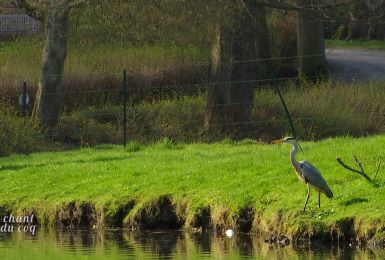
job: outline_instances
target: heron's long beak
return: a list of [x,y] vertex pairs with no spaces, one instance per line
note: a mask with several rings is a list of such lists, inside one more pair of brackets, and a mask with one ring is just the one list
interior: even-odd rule
[[275,140],[271,142],[274,144],[280,144],[285,142],[282,140]]

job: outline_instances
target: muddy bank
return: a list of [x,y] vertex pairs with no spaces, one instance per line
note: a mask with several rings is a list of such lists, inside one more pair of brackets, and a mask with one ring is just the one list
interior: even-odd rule
[[139,202],[132,200],[119,204],[101,206],[90,202],[72,202],[59,204],[54,208],[42,208],[38,206],[30,209],[14,209],[9,205],[0,206],[0,215],[5,216],[10,214],[27,216],[34,215],[34,224],[41,227],[61,229],[91,229],[124,228],[133,230],[164,229],[178,230],[182,229],[192,232],[204,232],[208,231],[222,233],[227,229],[233,229],[238,233],[249,233],[261,235],[269,243],[275,243],[284,245],[313,242],[344,243],[352,243],[360,245],[385,246],[385,219],[360,219],[353,216],[341,218],[333,222],[328,222],[309,218],[309,213],[304,213],[299,210],[295,213],[279,212],[269,216],[263,211],[258,210],[251,206],[246,207],[233,214],[228,209],[208,206],[197,209],[190,209],[187,201],[174,201],[170,196],[162,196],[152,201],[144,202]]

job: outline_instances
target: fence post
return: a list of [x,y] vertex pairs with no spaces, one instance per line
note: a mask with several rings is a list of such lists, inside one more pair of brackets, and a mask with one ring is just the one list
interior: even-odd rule
[[126,69],[124,69],[123,74],[123,143],[124,147],[126,146],[127,142],[127,74]]
[[26,113],[27,99],[27,83],[25,81],[23,82],[22,91],[21,101],[22,115],[24,117],[26,117]]

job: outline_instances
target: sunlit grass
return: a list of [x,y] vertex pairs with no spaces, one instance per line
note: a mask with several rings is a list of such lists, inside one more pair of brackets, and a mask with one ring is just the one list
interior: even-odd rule
[[355,48],[374,49],[385,49],[385,41],[377,40],[372,40],[368,41],[362,40],[347,40],[349,41],[341,40],[332,40],[328,39],[325,43],[326,43],[326,47],[331,48],[341,47],[342,48]]
[[[208,51],[202,48],[191,45],[184,46],[159,44],[157,45],[141,45],[135,46],[120,41],[113,44],[102,43],[100,44],[88,44],[85,46],[75,41],[77,39],[70,39],[68,45],[67,59],[65,65],[65,73],[79,75],[83,74],[88,75],[92,74],[101,75],[121,75],[124,68],[130,72],[143,74],[150,77],[163,71],[175,70],[179,67],[199,68],[208,65]],[[3,62],[0,65],[0,72],[3,77],[11,77],[23,79],[29,81],[37,80],[40,77],[44,45],[44,40],[42,36],[36,36],[32,37],[26,37],[0,43],[0,60]]]
[[133,199],[139,206],[165,195],[170,196],[174,202],[187,201],[190,210],[187,214],[193,214],[203,207],[210,207],[214,216],[218,212],[229,212],[230,216],[235,215],[244,207],[253,207],[263,219],[273,219],[279,214],[288,219],[286,229],[296,225],[297,221],[314,221],[330,225],[339,220],[349,217],[356,219],[358,228],[372,228],[376,221],[384,218],[385,208],[383,202],[385,198],[383,168],[379,174],[376,187],[357,174],[346,171],[335,160],[338,155],[350,163],[354,154],[362,161],[367,173],[373,177],[376,163],[381,158],[385,158],[385,136],[355,139],[348,137],[329,139],[319,142],[302,142],[305,152],[298,155],[298,159],[306,159],[318,167],[334,193],[334,199],[327,199],[322,195],[322,208],[318,209],[316,192],[311,196],[307,213],[301,213],[307,192],[306,186],[297,179],[289,160],[289,152],[291,148],[287,145],[265,145],[247,141],[237,143],[227,142],[212,144],[174,144],[167,140],[151,146],[137,146],[126,150],[117,146],[104,146],[74,151],[55,153],[38,153],[27,157],[13,156],[0,159],[0,184],[3,188],[0,205],[7,205],[15,211],[33,209],[39,213],[55,212],[56,208],[66,202],[88,202],[101,207],[113,207]]

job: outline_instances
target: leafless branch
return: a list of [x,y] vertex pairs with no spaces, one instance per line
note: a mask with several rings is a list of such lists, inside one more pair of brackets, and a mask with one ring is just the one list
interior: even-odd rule
[[364,170],[362,164],[354,154],[353,157],[356,163],[360,169],[361,172],[364,173],[366,172]]
[[354,158],[356,162],[360,169],[360,170],[355,169],[345,164],[340,157],[337,157],[336,159],[339,164],[343,167],[348,170],[359,174],[369,181],[369,182],[373,182],[373,181],[365,172],[360,161],[358,160],[356,156],[354,156]]
[[381,158],[377,163],[376,167],[376,171],[375,176],[373,180],[375,181],[379,172],[380,167],[381,167],[382,162]]
[[23,0],[13,0],[12,3],[13,5],[17,6],[17,7],[25,10],[28,15],[40,21],[44,20],[44,11],[40,8],[39,8],[35,5],[31,4],[29,1]]

